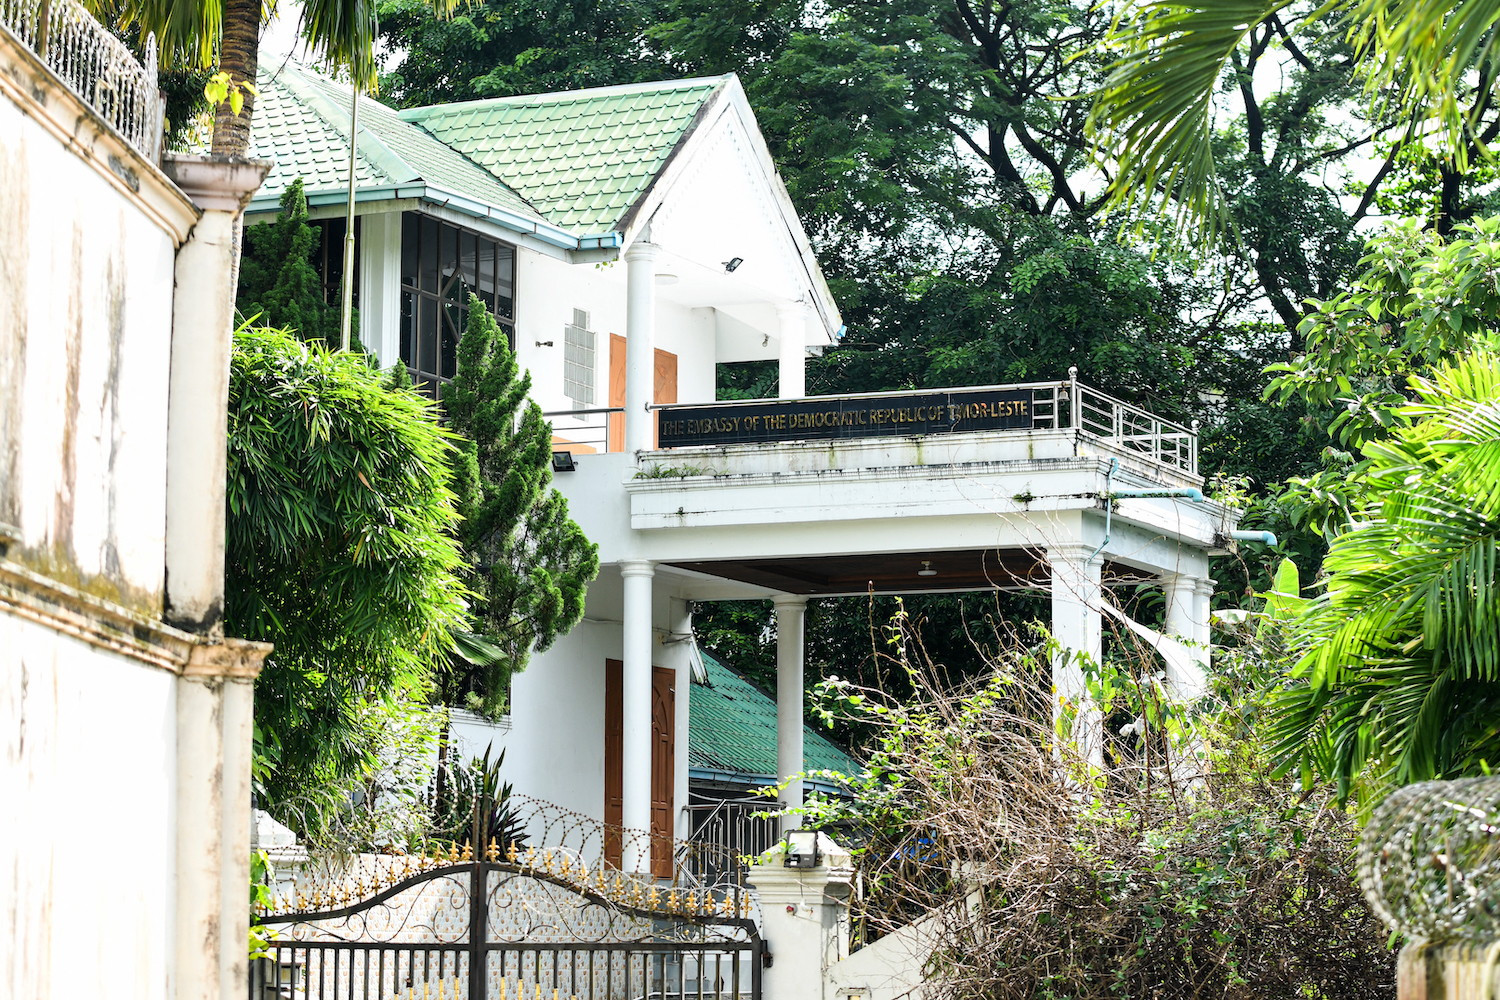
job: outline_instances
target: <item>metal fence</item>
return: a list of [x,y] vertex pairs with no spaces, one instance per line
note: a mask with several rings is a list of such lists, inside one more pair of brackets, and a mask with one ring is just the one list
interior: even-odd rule
[[776,803],[763,799],[704,799],[687,806],[692,822],[689,850],[682,853],[697,882],[713,886],[730,885],[743,886],[747,869],[744,859],[761,856],[780,840],[779,821],[766,813],[777,808]]
[[150,162],[155,163],[160,156],[164,109],[158,90],[155,36],[147,36],[144,65],[76,0],[0,0],[0,22],[45,63],[74,93],[95,110]]
[[[758,945],[748,942],[697,947],[672,944],[594,945],[506,944],[487,947],[487,975],[476,996],[493,1000],[607,1000],[751,1000],[758,995]],[[333,942],[272,946],[269,957],[252,963],[250,1000],[281,998],[312,1000],[468,1000],[476,995],[470,979],[471,951],[465,946]]]

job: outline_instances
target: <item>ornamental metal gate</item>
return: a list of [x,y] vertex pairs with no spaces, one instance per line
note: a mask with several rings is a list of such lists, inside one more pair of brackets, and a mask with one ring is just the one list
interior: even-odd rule
[[742,887],[714,891],[666,885],[599,866],[592,871],[566,851],[509,849],[503,857],[493,842],[482,859],[451,849],[447,856],[359,855],[337,885],[295,887],[255,920],[273,939],[266,956],[251,962],[250,1000],[713,1000],[760,1000],[764,947],[750,918],[750,902]]

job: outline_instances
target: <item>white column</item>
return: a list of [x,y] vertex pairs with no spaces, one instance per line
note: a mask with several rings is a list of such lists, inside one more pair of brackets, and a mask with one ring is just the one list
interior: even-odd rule
[[625,829],[622,866],[626,872],[646,872],[650,866],[651,774],[652,738],[651,711],[652,677],[652,583],[654,564],[643,559],[621,563],[623,583],[622,774],[622,825]]
[[674,801],[674,838],[686,842],[691,836],[691,813],[685,808],[689,802],[689,761],[687,752],[690,728],[690,702],[693,686],[691,601],[675,598],[670,602],[671,612],[669,626],[674,641],[676,686],[675,694]]
[[[804,635],[806,596],[788,596],[777,597],[774,602],[777,630],[777,764],[778,778],[783,781],[804,771]],[[781,800],[786,806],[799,807],[803,800],[803,781],[797,779],[788,784],[781,794]],[[781,826],[783,831],[801,826],[801,816],[790,815],[782,817]]]
[[203,213],[177,254],[167,407],[166,570],[165,621],[185,631],[212,637],[222,635],[224,584],[224,528],[228,386],[235,290],[231,282],[237,219],[271,165],[264,161],[217,161],[201,156],[167,156],[163,168]]
[[1189,642],[1196,642],[1198,639],[1194,616],[1194,607],[1197,578],[1186,574],[1163,574],[1162,579],[1166,603],[1166,630],[1168,634],[1176,636]]
[[[177,683],[176,725],[177,781],[176,808],[176,908],[174,956],[175,995],[178,1000],[204,1000],[221,997],[221,951],[223,947],[220,916],[224,908],[222,860],[226,846],[223,827],[223,741],[222,737],[223,679],[213,676],[195,676],[186,672]],[[248,910],[248,896],[242,908]]]
[[790,305],[778,307],[777,313],[780,333],[779,376],[778,397],[784,399],[805,397],[805,360],[806,310],[799,302]]
[[627,269],[626,378],[625,451],[632,454],[654,448],[654,414],[648,407],[654,400],[655,367],[654,331],[655,263],[661,248],[649,242],[650,234],[648,229],[624,253]]
[[1204,649],[1204,659],[1207,664],[1211,642],[1211,600],[1215,581],[1205,577],[1198,577],[1194,590],[1195,598],[1192,617],[1197,640]]
[[1065,703],[1075,709],[1074,741],[1086,757],[1097,765],[1102,765],[1102,720],[1088,698],[1083,672],[1076,659],[1081,654],[1097,665],[1102,661],[1102,593],[1101,578],[1102,560],[1087,544],[1065,543],[1047,547],[1051,577],[1052,633],[1060,648],[1053,665],[1054,721],[1061,717]]
[[391,367],[399,361],[400,327],[400,262],[402,229],[400,212],[361,214],[360,227],[359,338],[366,349],[376,354],[381,367]]

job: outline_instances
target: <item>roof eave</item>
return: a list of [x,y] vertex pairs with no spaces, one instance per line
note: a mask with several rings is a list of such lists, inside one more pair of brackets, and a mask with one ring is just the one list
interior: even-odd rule
[[[485,219],[508,231],[529,236],[550,246],[565,250],[590,250],[613,249],[622,246],[622,235],[616,232],[576,235],[559,228],[429,183],[419,182],[407,184],[388,184],[356,188],[355,204],[414,199],[436,206],[444,207],[472,218]],[[310,191],[306,197],[310,209],[347,204],[347,193],[342,190]],[[257,195],[247,209],[248,215],[279,211],[280,192]]]

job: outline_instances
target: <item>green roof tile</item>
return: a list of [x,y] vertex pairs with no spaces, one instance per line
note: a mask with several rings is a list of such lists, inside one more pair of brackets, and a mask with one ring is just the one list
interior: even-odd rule
[[712,94],[726,83],[724,77],[505,98],[401,111],[401,119],[416,124],[483,167],[523,197],[553,224],[577,233],[592,234],[616,228],[666,163]]
[[[279,57],[261,66],[257,75],[258,95],[253,123],[249,155],[274,160],[276,164],[256,196],[256,204],[274,203],[285,188],[299,175],[308,194],[346,191],[349,153],[349,91],[291,61]],[[370,97],[360,103],[360,139],[356,159],[356,185],[361,188],[400,184],[427,184],[529,220],[545,221],[526,200],[490,173]]]
[[[707,684],[693,686],[690,697],[690,737],[688,747],[689,767],[767,777],[776,775],[776,706],[774,700],[731,669],[705,654],[701,655],[707,674]],[[863,769],[848,755],[811,726],[804,726],[804,758],[806,770],[828,769],[847,774],[857,773]]]

